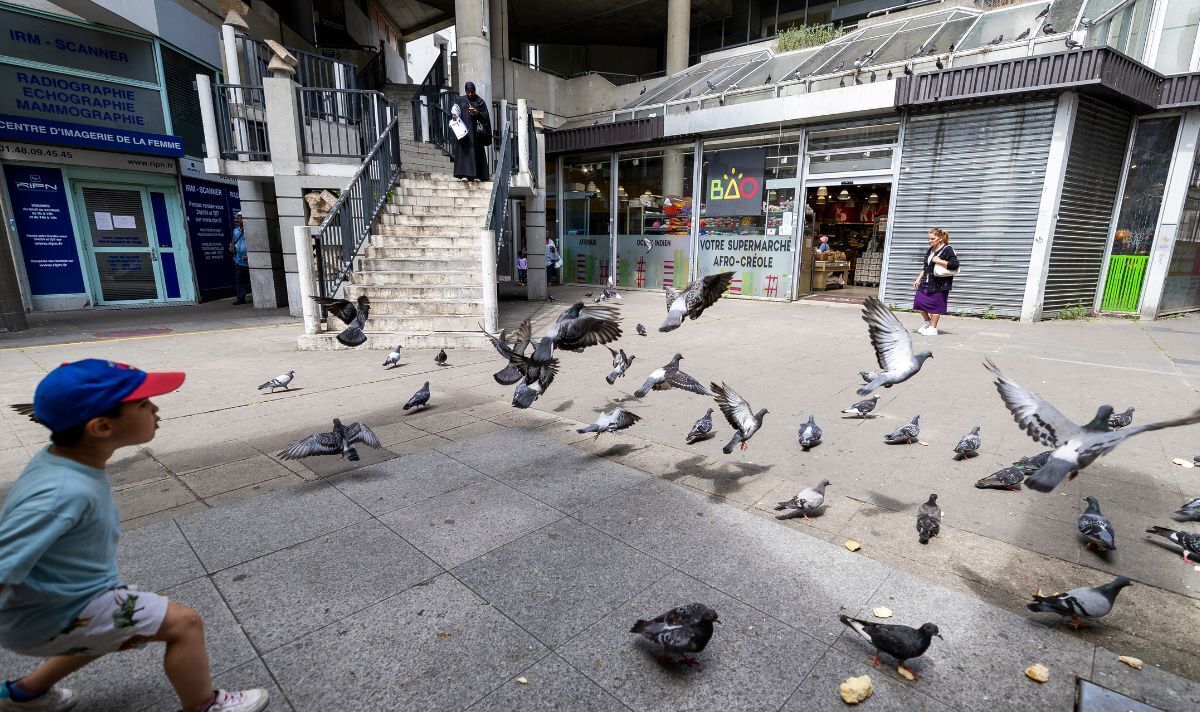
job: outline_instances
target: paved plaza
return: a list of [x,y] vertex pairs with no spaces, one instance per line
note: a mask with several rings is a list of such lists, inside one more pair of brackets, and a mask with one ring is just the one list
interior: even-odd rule
[[[398,369],[382,370],[384,351],[295,352],[296,322],[284,314],[208,304],[197,308],[47,317],[30,332],[0,336],[4,403],[27,402],[38,379],[59,362],[94,356],[189,373],[184,389],[158,400],[164,420],[157,439],[109,466],[124,522],[121,563],[125,580],[193,606],[204,615],[215,681],[224,687],[268,686],[278,710],[587,709],[830,709],[843,707],[836,686],[851,675],[870,674],[876,689],[864,710],[1072,709],[1077,675],[1163,710],[1197,709],[1200,699],[1194,632],[1200,622],[1200,572],[1142,533],[1200,491],[1200,471],[1171,464],[1200,452],[1200,427],[1141,434],[1050,495],[976,490],[973,481],[1039,448],[1014,425],[980,363],[986,356],[1079,421],[1101,403],[1137,408],[1135,423],[1178,416],[1195,408],[1200,377],[1200,318],[1020,323],[948,318],[921,375],[882,394],[877,420],[844,420],[838,412],[855,400],[856,372],[874,361],[857,306],[822,302],[783,304],[724,300],[671,335],[656,332],[664,311],[660,294],[625,293],[622,347],[638,358],[616,387],[604,383],[612,361],[604,348],[562,354],[562,371],[548,393],[526,412],[510,408],[510,390],[491,381],[501,364],[494,351],[452,351],[446,368],[434,365],[432,352],[405,352]],[[683,435],[713,401],[674,389],[633,400],[632,390],[678,350],[684,370],[703,381],[727,382],[769,416],[747,451],[721,454],[730,427],[718,418],[715,438],[687,447]],[[87,710],[175,709],[156,648],[102,660],[69,678]],[[717,608],[723,621],[697,667],[666,667],[628,629],[634,620],[695,599]],[[837,622],[839,612],[866,618],[881,604],[895,612],[889,623],[937,623],[944,637],[912,665],[922,677],[910,683],[890,669],[870,669],[870,649]],[[1119,573],[1134,579],[1108,617],[1079,632],[1023,607],[1030,593],[1099,584]],[[333,459],[280,462],[273,453],[336,417],[369,423],[385,445],[354,463]],[[3,480],[10,481],[45,438],[45,431],[4,408]],[[1091,494],[1116,527],[1119,549],[1106,560],[1084,549],[1074,523]],[[831,480],[825,514],[810,521],[775,521],[772,505],[823,478]],[[617,400],[645,419],[628,431],[595,441],[574,431]],[[558,288],[555,303],[503,302],[502,320],[510,329],[527,315],[543,326],[584,289]],[[946,511],[941,535],[925,547],[916,542],[915,510],[933,491]],[[886,446],[881,436],[919,412],[924,445]],[[975,423],[982,427],[982,456],[953,463],[951,447]],[[810,413],[825,430],[825,443],[803,454],[795,429]],[[293,390],[267,394],[255,386],[286,369],[297,371]],[[429,379],[432,408],[407,415],[400,406]],[[1051,669],[1050,682],[1038,685],[1023,674],[1036,661]],[[26,671],[33,661],[4,655],[7,677]],[[1145,659],[1142,671],[1117,663],[1118,654]]]

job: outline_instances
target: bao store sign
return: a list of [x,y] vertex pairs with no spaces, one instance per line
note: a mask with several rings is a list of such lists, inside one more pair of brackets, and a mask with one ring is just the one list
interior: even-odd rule
[[762,215],[763,192],[762,188],[765,160],[765,148],[748,148],[719,151],[709,159],[706,201],[704,214],[708,216],[733,216]]

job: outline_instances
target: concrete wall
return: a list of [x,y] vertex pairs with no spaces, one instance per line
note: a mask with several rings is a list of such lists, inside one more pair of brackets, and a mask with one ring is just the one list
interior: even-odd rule
[[[390,45],[385,37],[367,15],[363,13],[355,3],[346,1],[345,6],[347,27],[348,33],[358,42],[366,46],[379,47],[382,41],[386,57],[387,77],[390,82],[405,84],[408,80],[406,56],[403,52],[399,52]],[[399,49],[405,49],[402,42]]]
[[510,61],[493,63],[493,83],[496,88],[505,88],[505,96],[510,99],[523,98],[529,101],[531,107],[547,112],[546,125],[553,128],[568,120],[611,111],[622,106],[636,98],[643,87],[652,88],[664,80],[660,78],[618,87],[602,77],[595,75],[589,75],[566,80]]
[[455,48],[455,29],[451,27],[432,34],[424,36],[416,40],[406,43],[407,63],[409,74],[408,82],[415,83],[421,82],[428,73],[439,54],[439,45],[443,44],[447,45],[447,58]]

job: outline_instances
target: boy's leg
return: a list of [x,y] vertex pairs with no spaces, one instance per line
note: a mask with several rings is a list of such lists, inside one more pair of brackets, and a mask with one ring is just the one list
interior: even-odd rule
[[212,700],[214,692],[205,643],[202,617],[194,610],[170,601],[163,623],[152,640],[165,642],[164,669],[181,702],[183,711],[188,712]]
[[47,659],[33,671],[16,681],[23,687],[32,692],[43,693],[74,672],[100,657],[96,656],[55,656]]

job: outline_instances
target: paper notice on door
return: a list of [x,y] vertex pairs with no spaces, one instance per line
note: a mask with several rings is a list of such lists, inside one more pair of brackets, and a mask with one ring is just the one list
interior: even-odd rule
[[102,231],[110,231],[114,229],[113,219],[111,213],[95,211],[94,214],[96,229]]
[[112,220],[113,226],[117,229],[137,229],[136,220],[135,216],[129,215],[113,215]]
[[782,215],[782,229],[785,233],[791,231],[794,213],[791,211],[785,211]]

